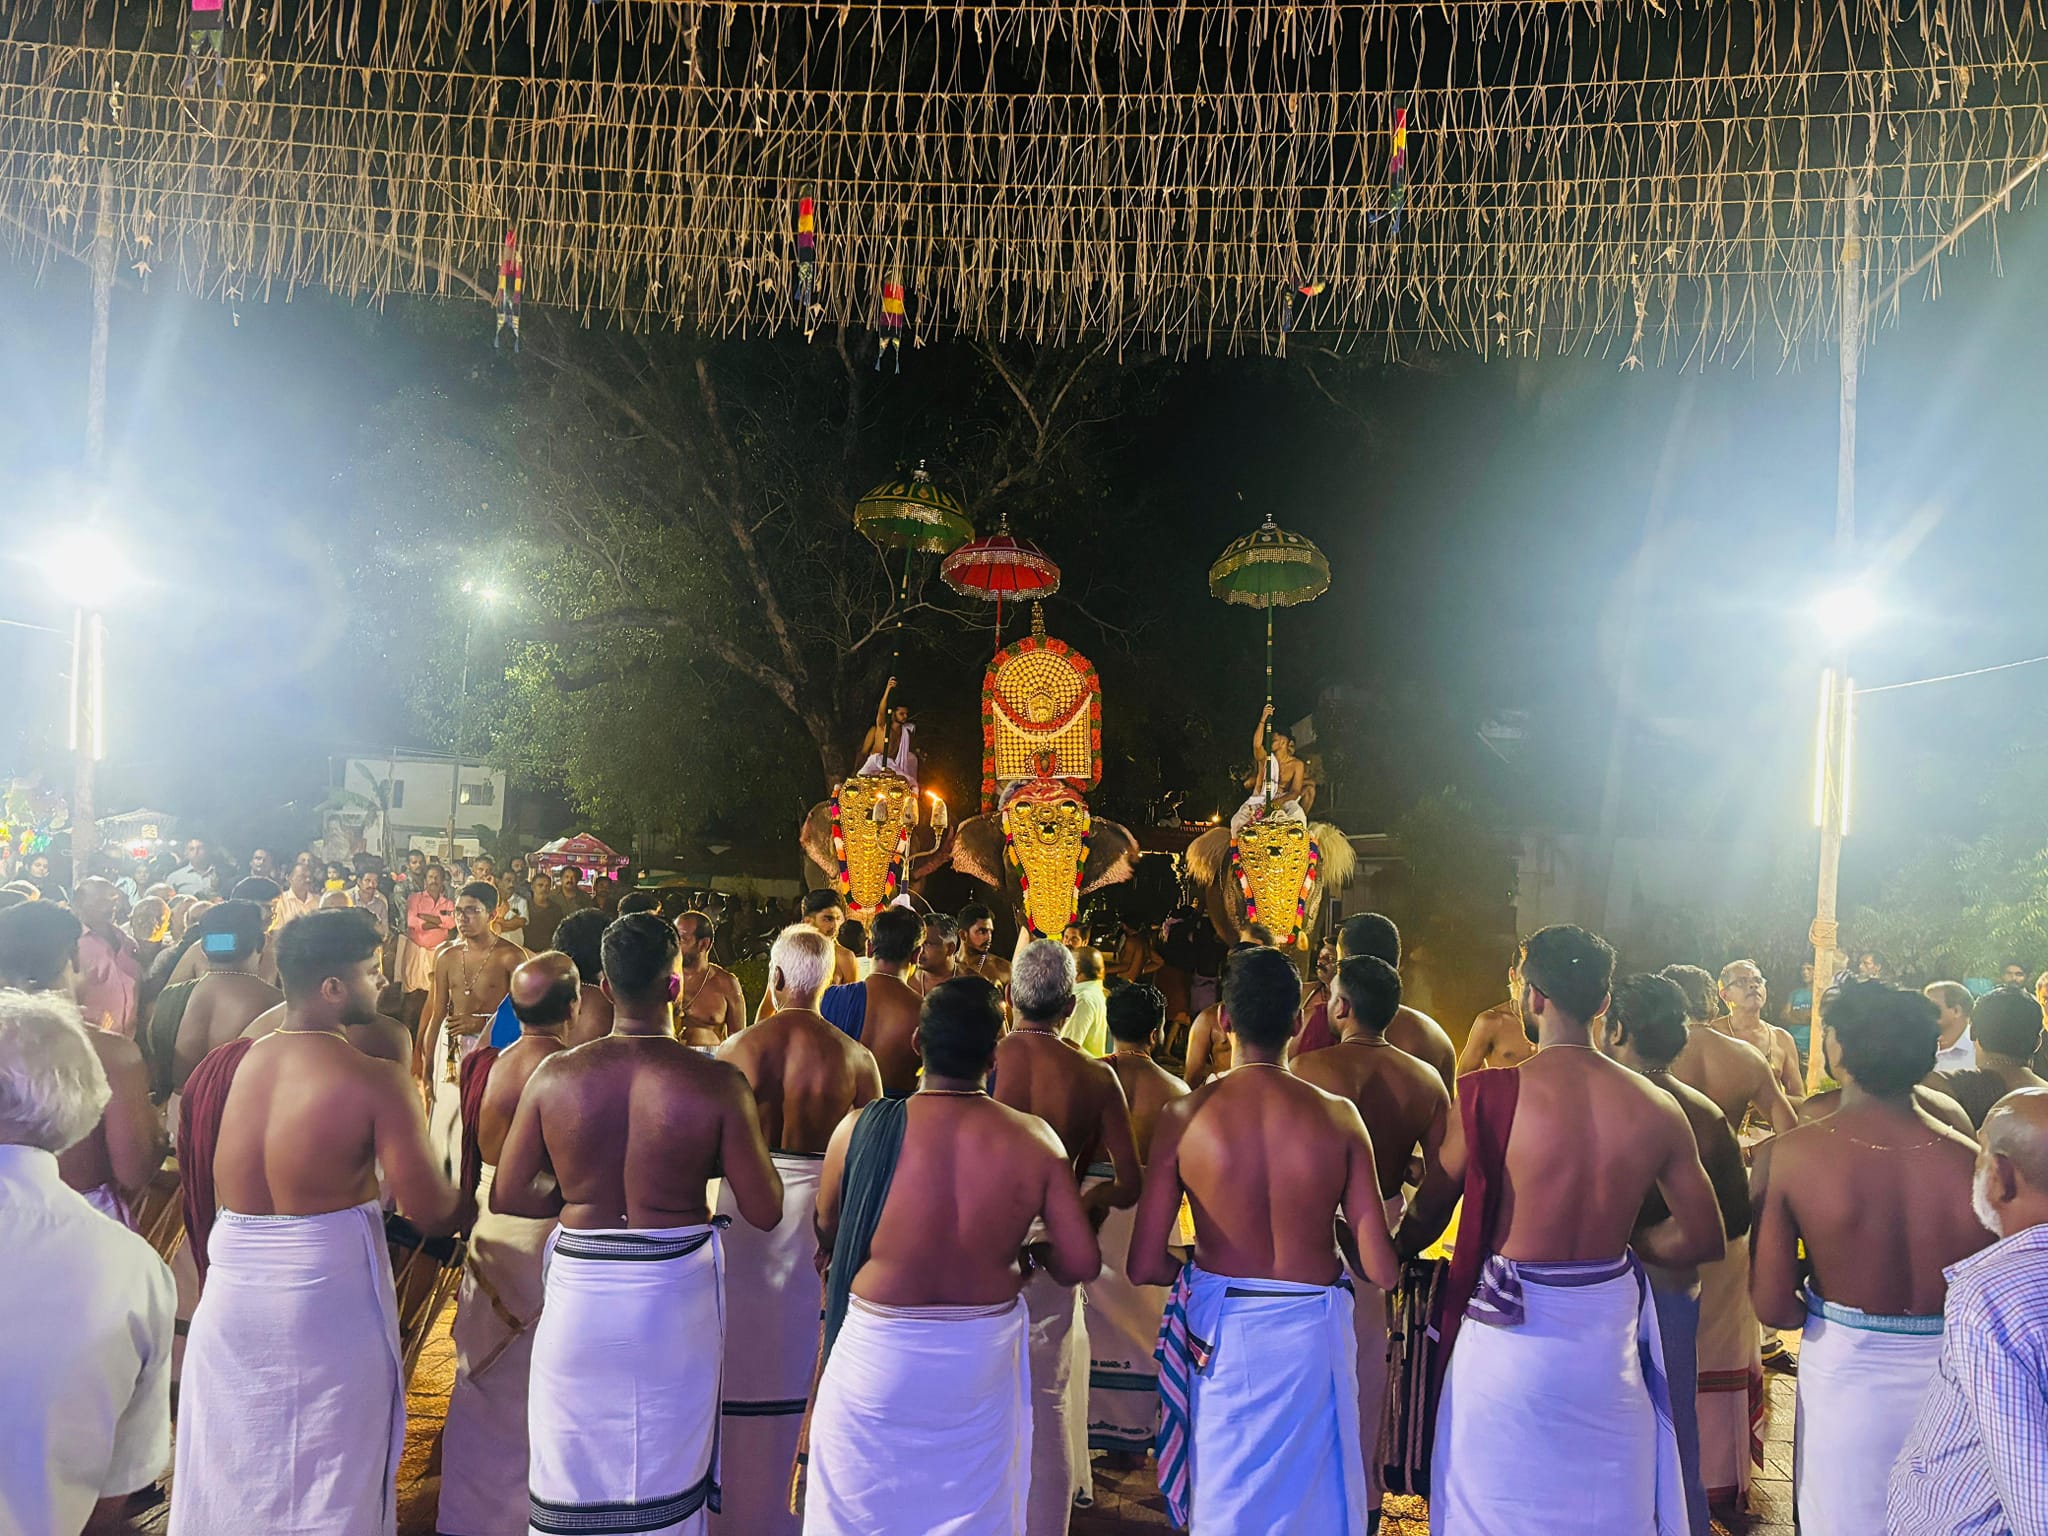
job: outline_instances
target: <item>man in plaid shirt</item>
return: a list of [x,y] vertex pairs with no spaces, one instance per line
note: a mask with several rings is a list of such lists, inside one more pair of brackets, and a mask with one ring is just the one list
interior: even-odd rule
[[1940,1366],[1890,1477],[1888,1528],[1915,1536],[2048,1535],[2048,1340],[2048,1088],[2017,1089],[1998,1102],[1983,1123],[1973,1196],[1978,1217],[2002,1240],[1949,1269]]

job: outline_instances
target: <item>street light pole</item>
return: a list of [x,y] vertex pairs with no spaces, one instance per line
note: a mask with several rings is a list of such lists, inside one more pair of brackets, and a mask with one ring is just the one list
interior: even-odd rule
[[[466,614],[455,732],[453,742],[454,760],[452,770],[448,815],[445,833],[444,859],[453,865],[455,833],[462,764],[462,746],[466,730],[467,696],[474,622],[474,613]],[[469,591],[469,584],[465,583],[464,591]]]
[[[70,819],[73,885],[85,877],[88,861],[98,846],[96,819],[96,768],[104,756],[101,707],[103,691],[103,623],[98,610],[83,604],[75,613],[71,691],[72,714],[68,733],[74,757],[74,777]],[[92,315],[89,346],[85,460],[88,474],[96,485],[105,471],[106,374],[116,235],[111,166],[101,166],[92,257]],[[89,591],[98,573],[82,569],[75,574],[80,587]]]
[[[1850,740],[1853,715],[1853,686],[1849,677],[1847,636],[1836,637],[1822,685],[1814,812],[1820,833],[1816,912],[1809,934],[1815,957],[1806,1079],[1811,1094],[1827,1074],[1819,1019],[1819,998],[1838,968],[1839,938],[1837,907],[1841,843],[1847,827]],[[1855,540],[1855,461],[1857,404],[1863,317],[1863,254],[1860,226],[1861,180],[1852,176],[1843,195],[1839,291],[1839,378],[1840,406],[1835,536],[1831,561],[1837,581],[1849,570]]]

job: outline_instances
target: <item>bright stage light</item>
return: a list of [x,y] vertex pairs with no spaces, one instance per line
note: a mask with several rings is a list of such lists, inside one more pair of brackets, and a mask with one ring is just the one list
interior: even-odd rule
[[81,609],[104,610],[136,585],[136,575],[119,543],[104,527],[88,524],[55,533],[36,563],[47,588],[68,605]]
[[1823,592],[1812,602],[1811,611],[1815,623],[1830,642],[1839,645],[1855,640],[1870,630],[1880,616],[1876,602],[1868,590],[1859,585],[1851,584]]
[[485,607],[495,606],[501,599],[503,593],[496,585],[488,581],[482,582],[466,580],[462,583],[461,591],[466,595],[473,597]]

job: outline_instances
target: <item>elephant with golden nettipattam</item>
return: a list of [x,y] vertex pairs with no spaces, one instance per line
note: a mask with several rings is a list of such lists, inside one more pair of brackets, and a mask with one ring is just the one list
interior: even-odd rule
[[951,853],[954,868],[995,889],[1015,914],[1021,935],[1057,938],[1078,913],[1081,898],[1099,888],[1131,878],[1140,852],[1135,837],[1119,823],[1093,816],[1079,792],[1065,780],[1036,779],[1015,786],[996,813],[972,817],[959,824]]
[[799,838],[804,851],[822,878],[814,883],[839,891],[853,918],[865,922],[915,882],[945,863],[953,848],[953,833],[921,825],[918,787],[898,774],[887,772],[849,776],[829,799],[810,808]]
[[1331,825],[1276,817],[1247,821],[1234,836],[1227,825],[1203,833],[1186,849],[1187,874],[1201,893],[1203,909],[1224,942],[1238,942],[1254,922],[1266,928],[1282,947],[1305,948],[1326,894],[1348,885],[1355,867],[1355,852],[1343,832]]

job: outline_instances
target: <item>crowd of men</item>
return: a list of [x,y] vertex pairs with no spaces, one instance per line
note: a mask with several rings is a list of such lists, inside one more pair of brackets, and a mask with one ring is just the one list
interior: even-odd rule
[[[436,1527],[445,1536],[523,1532],[1060,1533],[1090,1497],[1096,1455],[1152,1459],[1172,1517],[1197,1532],[1364,1536],[1389,1489],[1425,1493],[1437,1533],[1696,1533],[1743,1508],[1760,1448],[1765,1331],[1798,1331],[1797,1509],[1804,1533],[2047,1531],[2048,1084],[2033,1075],[2043,1010],[2023,986],[1919,991],[1848,977],[1814,1000],[1828,1082],[1814,1094],[1753,964],[1616,977],[1613,950],[1578,927],[1545,928],[1518,946],[1506,1003],[1477,1020],[1463,1050],[1403,997],[1399,932],[1373,913],[1344,922],[1305,986],[1294,959],[1255,929],[1228,954],[1218,995],[1175,1007],[1127,954],[1106,961],[1078,930],[995,953],[996,914],[886,908],[856,933],[829,891],[775,938],[759,1004],[713,959],[713,921],[642,893],[508,928],[504,879],[446,883],[424,865],[399,900],[284,904],[305,881],[246,877],[120,991],[120,889],[95,878],[0,909],[0,1218],[10,1330],[0,1337],[0,1530],[117,1532],[172,1459],[171,1532],[394,1532],[407,1365],[391,1266],[395,1230],[463,1255]],[[183,1196],[176,1274],[126,1224],[173,1135]]]

